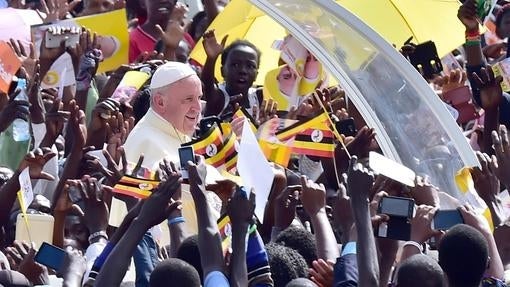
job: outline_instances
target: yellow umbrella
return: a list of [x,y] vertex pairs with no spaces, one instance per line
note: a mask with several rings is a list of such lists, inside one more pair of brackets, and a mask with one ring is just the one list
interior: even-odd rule
[[384,39],[400,48],[409,37],[413,36],[413,43],[421,43],[430,40],[435,42],[440,57],[444,56],[464,43],[464,27],[456,17],[460,3],[456,0],[346,0],[336,0],[336,2],[350,11],[381,35]]
[[[238,39],[244,39],[251,42],[260,49],[262,53],[258,76],[255,83],[263,86],[265,75],[267,72],[277,67],[280,52],[272,47],[275,40],[282,40],[286,34],[285,29],[253,5],[247,0],[232,0],[210,25],[208,29],[215,29],[217,40],[220,41],[225,35],[229,35],[226,44],[227,45]],[[206,59],[206,55],[202,43],[201,38],[189,56],[204,65]],[[222,79],[220,72],[220,57],[216,65],[216,78],[221,81]]]

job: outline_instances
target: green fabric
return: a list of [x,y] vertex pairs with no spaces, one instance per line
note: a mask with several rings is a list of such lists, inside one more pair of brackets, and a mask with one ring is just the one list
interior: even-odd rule
[[13,170],[17,169],[20,163],[24,156],[28,153],[30,145],[30,140],[22,142],[18,142],[14,141],[13,136],[13,125],[11,124],[5,131],[0,134],[0,165],[8,167]]

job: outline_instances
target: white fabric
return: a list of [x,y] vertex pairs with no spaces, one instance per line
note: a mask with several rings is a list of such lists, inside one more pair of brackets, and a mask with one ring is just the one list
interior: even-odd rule
[[[53,152],[57,155],[52,158],[44,165],[43,170],[45,172],[52,175],[55,179],[53,181],[43,180],[36,180],[33,186],[33,190],[34,194],[40,194],[46,197],[51,201],[55,190],[57,186],[59,181],[58,170],[58,151],[54,144],[51,148]],[[44,123],[40,124],[32,124],[32,129],[34,137],[34,149],[39,147],[46,133],[46,127]]]
[[168,62],[159,67],[156,71],[152,77],[150,85],[150,89],[154,89],[163,87],[169,85],[192,75],[196,75],[196,73],[188,64],[184,64],[179,62]]
[[85,256],[87,268],[86,269],[85,274],[83,277],[82,286],[88,280],[90,272],[96,259],[103,251],[106,246],[106,243],[100,242],[95,242],[97,243],[90,244],[86,251],[84,256]]

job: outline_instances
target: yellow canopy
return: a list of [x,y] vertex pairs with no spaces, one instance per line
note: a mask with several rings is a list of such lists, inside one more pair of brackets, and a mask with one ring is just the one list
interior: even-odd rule
[[440,57],[444,56],[464,43],[464,27],[456,16],[460,3],[456,0],[340,0],[335,1],[350,11],[381,35],[384,39],[400,48],[409,37],[413,36],[413,43],[420,43],[432,40],[436,45]]

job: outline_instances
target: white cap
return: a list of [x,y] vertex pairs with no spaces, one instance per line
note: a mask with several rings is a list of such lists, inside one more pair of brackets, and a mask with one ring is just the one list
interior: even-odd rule
[[176,82],[189,76],[196,75],[196,72],[187,64],[182,63],[178,62],[167,62],[159,67],[154,73],[152,77],[150,85],[150,89],[154,89],[166,86]]

